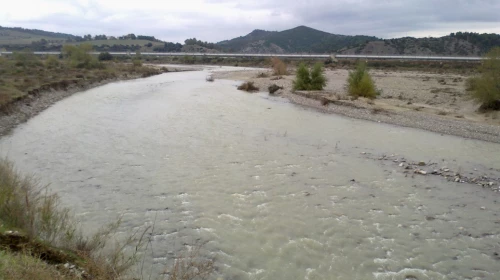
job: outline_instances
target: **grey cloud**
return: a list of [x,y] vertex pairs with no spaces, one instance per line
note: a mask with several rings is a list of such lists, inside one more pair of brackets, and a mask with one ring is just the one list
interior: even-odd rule
[[[280,0],[263,0],[259,1],[247,0],[234,1],[224,0],[207,0],[205,2],[232,7],[238,11],[248,12],[248,18],[219,17],[186,10],[175,14],[190,21],[180,26],[169,26],[162,24],[163,14],[137,11],[126,15],[125,19],[104,20],[113,18],[115,12],[101,9],[97,2],[91,0],[90,5],[78,5],[81,15],[77,17],[70,17],[59,14],[52,15],[33,21],[4,22],[0,18],[0,25],[15,25],[70,33],[119,35],[130,33],[153,35],[164,40],[181,42],[189,36],[208,41],[218,41],[244,35],[255,29],[281,30],[301,25],[308,26],[332,33],[352,35],[358,34],[378,36],[384,38],[396,36],[403,36],[408,33],[434,34],[448,32],[450,25],[457,28],[451,31],[482,29],[499,31],[500,22],[499,12],[500,8],[500,1],[492,0],[408,0],[404,1],[388,0],[339,0],[335,1],[319,0],[292,1]],[[252,12],[263,12],[268,13],[268,18],[258,24],[251,20]]]

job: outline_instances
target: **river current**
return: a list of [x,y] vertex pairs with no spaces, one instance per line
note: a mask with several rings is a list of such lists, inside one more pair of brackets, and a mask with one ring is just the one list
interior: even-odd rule
[[162,266],[188,247],[201,243],[203,256],[215,258],[215,279],[470,279],[500,279],[500,213],[499,194],[476,185],[449,182],[440,176],[405,175],[396,163],[375,159],[382,154],[411,160],[436,163],[437,168],[445,166],[459,170],[500,170],[500,145],[418,130],[324,114],[289,103],[286,99],[262,94],[248,94],[236,90],[237,81],[217,80],[211,84],[204,80],[209,70],[189,72],[169,73],[149,78],[110,84],[76,94],[59,102],[0,140],[0,153],[15,162],[20,171],[34,174],[61,196],[64,206],[70,206],[89,232],[122,216],[121,232],[127,232],[154,224],[153,249],[146,253],[146,271],[152,264],[155,275],[161,271]]

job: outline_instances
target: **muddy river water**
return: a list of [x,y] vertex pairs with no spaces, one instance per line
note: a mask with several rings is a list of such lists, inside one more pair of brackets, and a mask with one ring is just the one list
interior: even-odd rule
[[146,271],[152,263],[154,272],[188,245],[204,243],[202,253],[215,259],[216,279],[500,279],[500,197],[498,192],[472,184],[449,182],[442,177],[404,174],[397,163],[375,159],[381,155],[393,155],[416,161],[433,162],[438,169],[444,166],[462,171],[497,172],[500,168],[500,145],[417,130],[323,114],[291,104],[284,98],[271,98],[264,94],[247,94],[235,90],[238,82],[219,80],[208,84],[205,71],[170,73],[144,79],[115,83],[76,94],[56,104],[0,140],[0,153],[14,161],[21,171],[34,173],[60,195],[64,204],[72,208],[89,230],[123,216],[122,232],[154,224],[153,247],[147,254]]

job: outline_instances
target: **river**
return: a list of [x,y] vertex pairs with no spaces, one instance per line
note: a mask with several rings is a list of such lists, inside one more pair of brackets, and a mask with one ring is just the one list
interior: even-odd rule
[[191,72],[169,73],[144,79],[114,83],[76,94],[59,102],[0,140],[0,153],[14,161],[20,170],[35,174],[61,196],[64,205],[71,207],[87,228],[94,229],[123,215],[121,231],[126,232],[154,224],[153,249],[147,253],[146,271],[154,263],[153,273],[159,273],[163,264],[188,246],[203,243],[203,255],[214,258],[217,269],[214,278],[229,279],[500,279],[500,215],[499,193],[476,185],[450,182],[439,176],[407,175],[392,161],[376,160],[382,154],[417,161],[430,162],[464,171],[491,172],[500,170],[500,145],[412,129],[324,114],[291,104],[286,99],[265,94],[248,94],[235,90],[238,82],[221,80],[209,83],[204,80],[209,70]]

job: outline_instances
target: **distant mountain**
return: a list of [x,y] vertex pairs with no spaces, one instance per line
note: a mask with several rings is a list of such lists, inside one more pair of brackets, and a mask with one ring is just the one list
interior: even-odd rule
[[304,26],[282,31],[267,31],[257,29],[244,36],[216,43],[203,42],[194,38],[186,40],[184,45],[177,43],[164,42],[151,36],[129,34],[118,38],[104,35],[86,35],[82,37],[64,33],[52,32],[35,29],[28,29],[17,27],[0,27],[0,49],[17,51],[28,48],[34,51],[59,51],[64,44],[77,44],[82,42],[92,44],[95,51],[166,52],[199,52],[208,53],[221,52],[244,53],[273,53],[277,54],[290,53],[362,54],[371,55],[431,55],[454,56],[482,56],[493,47],[500,46],[500,34],[484,34],[465,32],[458,32],[438,38],[418,38],[408,37],[392,39],[380,39],[376,37],[359,35],[353,36],[332,34]]
[[344,48],[350,47],[371,41],[378,40],[378,38],[371,36],[363,36],[359,35],[355,36],[340,35],[332,34],[304,26],[300,26],[295,28],[278,32],[274,31],[255,30],[248,34],[248,35],[216,43],[219,47],[228,52],[247,53],[332,53]]
[[35,29],[28,29],[17,27],[4,27],[0,26],[0,44],[4,45],[5,44],[17,45],[18,44],[30,44],[35,41],[38,41],[42,39],[49,41],[58,42],[63,42],[68,39],[74,39],[78,37],[74,35],[64,33],[52,32]]
[[464,32],[457,32],[449,35],[437,38],[418,38],[408,37],[393,39],[370,41],[351,48],[347,48],[340,51],[343,54],[389,55],[424,55],[463,56],[482,56],[492,48],[500,46],[500,34],[484,34]]

